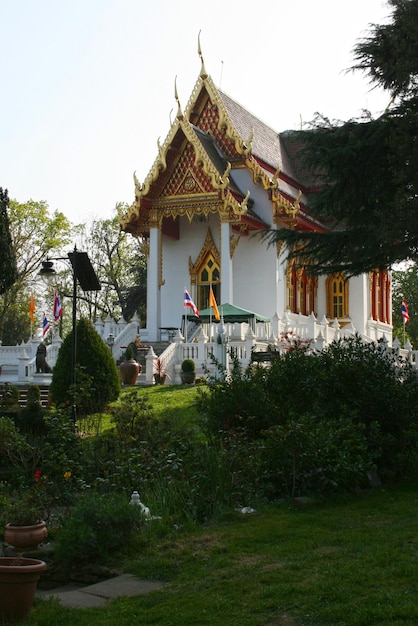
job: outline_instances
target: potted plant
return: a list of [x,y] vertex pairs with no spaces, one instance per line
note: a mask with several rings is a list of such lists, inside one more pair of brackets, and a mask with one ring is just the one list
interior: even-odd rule
[[0,621],[6,621],[11,622],[23,620],[28,616],[31,610],[34,596],[36,591],[37,583],[41,574],[47,567],[46,562],[36,559],[28,558],[20,557],[0,557]]
[[181,379],[183,384],[193,384],[195,381],[195,362],[191,359],[184,359],[181,365]]
[[24,550],[33,549],[46,540],[48,534],[45,520],[43,519],[44,515],[43,509],[36,504],[30,497],[26,497],[12,503],[7,508],[6,519],[11,520],[5,525],[4,532],[4,538],[7,543],[19,550]]
[[161,385],[165,383],[166,378],[170,378],[168,373],[165,369],[163,362],[160,358],[157,358],[157,359],[154,364],[154,378],[155,384],[159,384]]
[[142,368],[138,362],[134,359],[134,355],[132,346],[128,345],[124,356],[124,360],[119,367],[122,383],[126,385],[135,385],[139,374],[142,370]]

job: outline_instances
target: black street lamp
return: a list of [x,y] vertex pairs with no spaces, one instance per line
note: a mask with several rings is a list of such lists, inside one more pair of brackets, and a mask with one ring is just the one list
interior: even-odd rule
[[76,404],[75,400],[76,386],[77,343],[76,338],[76,321],[77,284],[79,283],[83,291],[97,291],[101,289],[101,286],[87,253],[78,251],[75,246],[73,251],[68,253],[67,257],[48,258],[46,261],[42,262],[42,268],[38,274],[49,282],[56,277],[56,272],[53,266],[53,261],[70,261],[73,277],[72,310],[72,339],[71,362],[71,378],[73,399],[71,413],[71,419],[75,425],[76,419]]
[[115,342],[115,338],[113,334],[111,332],[106,339],[106,343],[108,346],[110,350],[111,354],[113,354],[113,347]]

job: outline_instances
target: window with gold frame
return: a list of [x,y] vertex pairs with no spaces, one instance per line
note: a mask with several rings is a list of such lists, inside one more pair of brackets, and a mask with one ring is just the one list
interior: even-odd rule
[[370,273],[371,306],[371,317],[375,320],[390,323],[390,279],[387,270],[381,271],[377,270]]
[[198,300],[197,305],[200,311],[209,307],[209,290],[211,285],[217,303],[220,303],[220,289],[221,285],[220,278],[220,268],[212,253],[206,255],[203,263],[199,269],[197,275],[197,286]]
[[291,261],[287,266],[286,277],[286,283],[287,303],[286,307],[289,311],[297,313],[297,277],[296,266],[295,261]]
[[343,319],[348,317],[348,281],[342,273],[338,273],[327,278],[327,317],[334,319]]
[[296,261],[294,260],[288,264],[286,277],[287,295],[287,309],[292,312],[297,313],[301,313],[304,315],[309,315],[316,310],[316,297],[317,279],[309,275],[305,268],[296,269]]

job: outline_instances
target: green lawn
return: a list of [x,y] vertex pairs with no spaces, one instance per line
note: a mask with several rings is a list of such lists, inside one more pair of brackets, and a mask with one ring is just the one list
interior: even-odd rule
[[123,565],[123,569],[146,579],[163,579],[168,582],[163,589],[143,597],[117,599],[101,609],[74,610],[58,607],[54,602],[37,599],[28,626],[90,625],[153,625],[186,626],[199,625],[251,626],[264,625],[269,626],[416,625],[418,621],[417,485],[410,483],[347,498],[294,508],[289,502],[276,503],[249,515],[233,513],[198,530],[173,529],[169,537],[156,538],[157,533],[145,533],[135,551]]
[[[179,386],[175,385],[155,385],[148,387],[123,387],[121,394],[121,399],[125,393],[129,393],[134,389],[139,397],[147,396],[153,408],[153,412],[156,418],[161,418],[168,414],[175,425],[186,426],[196,421],[197,417],[197,412],[195,406],[195,401],[198,391],[198,385],[192,385]],[[105,431],[112,426],[111,422],[110,415],[105,413],[101,415],[97,415],[87,418],[81,418],[78,423],[81,431],[87,432],[94,434]]]

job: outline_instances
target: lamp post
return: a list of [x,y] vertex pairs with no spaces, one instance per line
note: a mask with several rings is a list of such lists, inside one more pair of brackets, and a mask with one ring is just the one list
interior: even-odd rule
[[111,354],[113,354],[113,348],[115,341],[114,335],[111,332],[106,339],[106,343],[108,346],[110,350]]
[[43,262],[39,275],[50,283],[56,276],[56,272],[53,266],[53,261],[69,261],[72,269],[73,280],[72,299],[72,336],[71,359],[71,376],[72,398],[71,419],[75,425],[76,419],[76,403],[75,399],[76,389],[77,342],[76,333],[77,319],[77,284],[79,283],[84,291],[97,291],[101,289],[101,286],[87,253],[78,251],[75,245],[74,250],[68,253],[67,257],[61,257],[49,258]]

